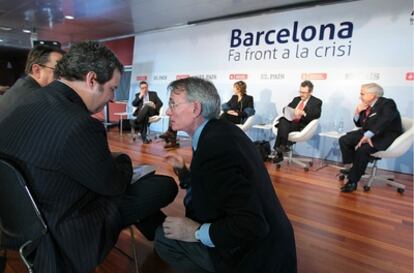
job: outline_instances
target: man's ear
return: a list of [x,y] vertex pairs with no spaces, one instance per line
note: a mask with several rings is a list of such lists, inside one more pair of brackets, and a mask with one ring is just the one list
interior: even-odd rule
[[42,69],[40,65],[38,64],[33,64],[31,69],[31,73],[32,77],[38,81],[40,80],[41,74],[41,69]]
[[85,79],[85,80],[87,87],[88,87],[92,89],[97,82],[96,80],[97,76],[95,72],[91,71],[90,71],[86,74]]
[[193,112],[195,115],[196,116],[200,116],[202,112],[202,106],[200,102],[196,101],[194,104]]

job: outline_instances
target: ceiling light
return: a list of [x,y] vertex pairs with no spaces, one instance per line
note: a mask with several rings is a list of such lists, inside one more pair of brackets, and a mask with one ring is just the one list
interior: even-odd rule
[[4,31],[10,31],[13,29],[10,27],[4,26],[0,26],[0,29]]
[[68,15],[64,16],[65,19],[71,20],[75,19],[74,16]]
[[1,39],[0,38],[0,42],[3,42],[5,40]]
[[25,33],[31,33],[31,30],[25,29],[21,30]]

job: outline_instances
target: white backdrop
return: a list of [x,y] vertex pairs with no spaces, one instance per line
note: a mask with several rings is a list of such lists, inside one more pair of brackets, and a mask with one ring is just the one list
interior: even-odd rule
[[[233,83],[242,78],[248,85],[248,93],[254,96],[256,112],[262,123],[271,121],[292,98],[298,95],[299,83],[305,79],[309,79],[315,84],[314,95],[324,100],[319,132],[337,129],[342,124],[346,132],[353,127],[352,116],[359,99],[360,84],[375,81],[384,87],[385,96],[395,99],[402,116],[413,117],[413,37],[414,19],[412,15],[413,8],[411,0],[364,0],[361,1],[308,8],[186,27],[136,35],[135,40],[133,67],[131,81],[130,102],[138,88],[138,81],[145,79],[149,82],[150,90],[156,90],[166,105],[168,96],[166,89],[169,82],[188,75],[203,77],[212,80],[218,89],[223,102],[230,99]],[[340,160],[337,148],[332,140],[315,136],[309,143],[297,145],[297,151],[304,155]],[[379,167],[413,174],[413,148],[407,154],[395,160],[382,160]],[[251,131],[250,135],[253,139],[261,136],[260,132]]]

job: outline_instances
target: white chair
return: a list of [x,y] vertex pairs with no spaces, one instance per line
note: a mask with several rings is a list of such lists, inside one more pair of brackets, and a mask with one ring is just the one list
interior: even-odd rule
[[[162,106],[159,111],[159,115],[156,115],[149,117],[148,124],[148,135],[152,134],[151,133],[150,128],[151,124],[155,123],[159,121],[163,118],[165,117],[163,116],[164,110],[164,106]],[[133,138],[133,141],[135,141],[137,135],[133,126],[131,126],[131,134]],[[136,108],[134,106],[133,111],[134,112]]]
[[402,117],[403,134],[396,138],[390,146],[384,151],[379,151],[373,154],[374,160],[372,170],[369,175],[365,175],[362,177],[368,179],[364,187],[364,191],[369,191],[373,182],[380,181],[392,186],[396,187],[399,193],[403,193],[405,190],[405,185],[398,183],[394,181],[394,176],[386,175],[377,175],[377,163],[380,159],[385,158],[395,158],[400,156],[407,152],[412,145],[414,140],[414,133],[413,120],[412,118]]
[[249,116],[243,124],[237,124],[237,126],[245,132],[247,132],[251,127],[252,129],[252,126],[256,124],[256,116],[254,115],[250,116]]
[[[294,144],[301,142],[305,142],[312,138],[316,132],[318,127],[319,119],[315,119],[310,122],[300,131],[293,131],[289,133],[288,137],[288,141]],[[289,164],[294,163],[302,167],[307,172],[312,165],[312,159],[306,158],[293,158],[293,144],[292,147],[288,154],[287,160]],[[279,121],[279,119],[284,115],[280,115],[273,120],[272,126],[272,130],[275,135],[277,135],[277,129],[275,126]],[[280,167],[280,164],[277,164],[277,167]]]

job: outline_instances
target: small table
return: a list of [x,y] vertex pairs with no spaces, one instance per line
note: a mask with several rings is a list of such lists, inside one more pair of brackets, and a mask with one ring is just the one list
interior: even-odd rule
[[[335,141],[336,145],[333,145],[330,149],[326,156],[321,160],[326,164],[324,164],[315,170],[319,170],[323,168],[328,166],[332,166],[339,169],[343,168],[338,166],[326,163],[328,161],[327,159],[331,153],[338,149],[338,141]],[[347,133],[342,133],[335,131],[326,131],[328,132],[323,132],[319,133],[319,136],[323,137],[330,138],[338,140],[341,136],[345,135]],[[322,143],[325,144],[325,141]]]
[[122,137],[123,129],[123,122],[124,116],[127,117],[128,117],[128,113],[126,112],[118,112],[113,114],[116,116],[119,116],[120,128],[120,134]]

